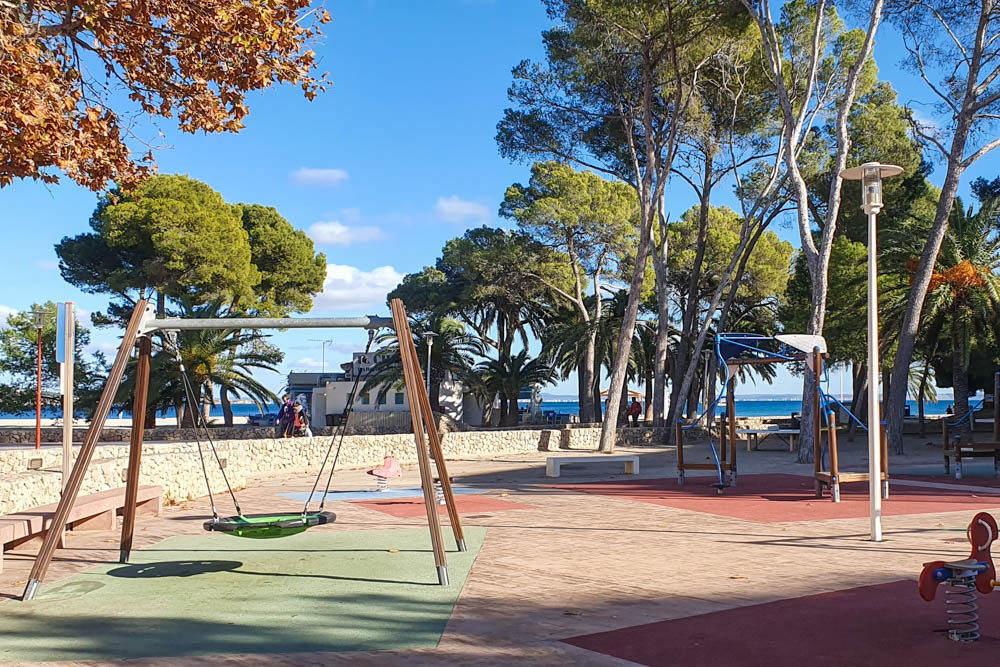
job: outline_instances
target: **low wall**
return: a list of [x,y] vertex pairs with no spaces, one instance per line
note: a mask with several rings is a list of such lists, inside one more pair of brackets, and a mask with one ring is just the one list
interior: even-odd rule
[[[250,476],[270,473],[317,470],[329,446],[329,437],[285,439],[268,438],[218,441],[216,447],[230,482],[236,488],[245,487]],[[485,458],[506,454],[565,449],[589,450],[597,447],[601,429],[573,429],[453,432],[443,435],[442,444],[446,459]],[[61,449],[45,448],[41,450],[0,450],[0,515],[58,501],[61,481]],[[140,483],[160,485],[164,488],[164,502],[178,502],[206,495],[205,483],[196,442],[148,442],[143,447]],[[337,468],[364,468],[380,463],[384,455],[393,453],[402,463],[416,463],[416,452],[412,434],[345,436]],[[84,495],[123,486],[128,457],[128,444],[105,444],[97,448],[81,490]],[[657,445],[663,441],[666,429],[646,428],[623,428],[618,431],[617,443],[622,446]],[[214,492],[225,489],[218,465],[213,461],[206,461]],[[28,470],[32,459],[41,459],[41,469]],[[206,442],[204,446],[206,457],[212,456]]]

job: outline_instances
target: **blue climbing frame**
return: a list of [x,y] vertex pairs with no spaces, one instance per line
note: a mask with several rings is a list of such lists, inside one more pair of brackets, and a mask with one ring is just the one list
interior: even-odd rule
[[[798,335],[776,336],[748,333],[718,333],[715,338],[714,350],[723,384],[718,395],[689,425],[678,419],[675,425],[675,438],[677,445],[678,484],[684,484],[686,470],[716,470],[718,480],[713,484],[721,494],[726,487],[735,485],[737,480],[735,400],[735,381],[738,370],[743,366],[807,361],[808,350],[818,343],[825,350],[825,343],[821,337]],[[684,461],[684,432],[697,428],[704,420],[714,463],[689,463]],[[712,424],[715,420],[715,410],[724,397],[726,401],[726,408],[719,417],[719,447],[717,450],[712,431]],[[810,347],[804,346],[807,341]]]

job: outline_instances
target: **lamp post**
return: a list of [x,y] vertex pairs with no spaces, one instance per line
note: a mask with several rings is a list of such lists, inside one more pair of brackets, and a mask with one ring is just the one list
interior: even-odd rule
[[427,345],[427,361],[426,386],[428,394],[430,394],[431,380],[431,352],[434,338],[437,334],[428,330],[423,335]]
[[34,324],[37,331],[37,350],[36,354],[37,360],[36,387],[36,422],[35,445],[36,450],[40,448],[41,408],[42,363],[42,330],[44,326],[44,321],[47,314],[46,311],[36,310],[31,312],[34,317]]
[[321,342],[321,372],[325,374],[325,346],[328,344],[333,344],[333,341],[328,339],[327,340],[319,339],[309,339],[309,341],[314,342]]
[[903,171],[897,166],[871,162],[844,170],[839,174],[844,180],[861,180],[863,199],[862,207],[868,216],[868,282],[867,299],[868,317],[867,346],[869,399],[868,404],[869,478],[870,514],[870,540],[877,542],[882,540],[881,517],[881,503],[883,491],[881,480],[881,447],[880,410],[878,390],[879,372],[877,292],[877,215],[883,206],[881,180],[885,178],[896,176]]

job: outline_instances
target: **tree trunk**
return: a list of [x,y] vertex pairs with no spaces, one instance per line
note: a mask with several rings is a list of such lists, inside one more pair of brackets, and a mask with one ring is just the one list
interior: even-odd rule
[[889,441],[895,453],[902,453],[902,432],[904,409],[906,398],[906,383],[915,348],[923,305],[939,251],[946,232],[961,176],[965,169],[962,159],[971,124],[971,111],[968,115],[959,115],[949,157],[946,175],[937,206],[934,224],[924,246],[918,267],[910,289],[899,337],[891,378],[894,388],[888,395],[886,415]]
[[[642,286],[650,243],[652,215],[647,214],[643,223],[635,259],[635,267],[629,288],[629,296],[620,331],[611,374],[606,414],[617,415],[621,408],[621,393],[626,379],[627,369],[639,306]],[[616,419],[610,418],[603,423],[599,450],[603,452],[613,452],[616,438]]]
[[653,254],[654,270],[656,281],[657,318],[654,365],[652,404],[652,422],[654,426],[661,427],[666,425],[666,388],[670,325],[668,273],[667,267],[668,257],[668,248],[667,225],[661,207],[657,212],[660,235],[659,246]]
[[[698,402],[702,381],[702,375],[696,372],[695,379],[691,384],[686,403],[686,416],[688,420],[692,420],[696,418],[698,414]],[[700,366],[693,358],[692,363],[696,366]]]
[[441,386],[441,380],[435,377],[434,376],[434,372],[432,369],[432,379],[430,387],[429,402],[432,412],[442,413],[440,402]]
[[955,421],[963,419],[959,429],[963,445],[972,441],[972,427],[974,416],[969,414],[968,352],[968,337],[960,324],[956,321],[953,326],[952,337],[952,363]]
[[621,402],[618,413],[618,418],[617,422],[619,427],[628,425],[628,382],[624,383],[624,384],[620,394]]
[[[852,397],[850,410],[852,415],[863,421],[867,418],[865,416],[867,413],[865,399],[867,388],[867,364],[852,361]],[[857,423],[852,418],[848,430],[848,438],[849,442],[854,442],[857,427]]]
[[206,427],[210,422],[212,399],[214,388],[213,384],[209,381],[206,384],[205,390],[203,393],[200,387],[197,389],[198,393],[197,397],[201,411],[203,423]]
[[929,357],[925,362],[921,375],[917,398],[919,425],[919,434],[921,438],[926,437],[925,411],[924,410],[925,406],[924,402],[930,365]]
[[232,427],[234,423],[232,407],[229,397],[229,388],[224,385],[220,386],[220,401],[224,417],[224,423],[226,427]]
[[647,362],[645,368],[644,388],[645,394],[644,398],[645,400],[643,420],[647,426],[652,424],[653,418],[652,404],[653,392],[653,366]]
[[602,404],[599,377],[595,375],[595,381],[592,390],[595,414],[595,421],[598,423],[603,423],[604,419],[604,409]]
[[579,384],[580,388],[579,395],[580,421],[586,423],[595,422],[593,396],[591,389],[594,383],[595,365],[595,333],[591,333],[588,338],[583,358],[579,365]]
[[144,423],[144,428],[149,429],[156,428],[156,424],[157,410],[154,405],[147,405],[145,418]]

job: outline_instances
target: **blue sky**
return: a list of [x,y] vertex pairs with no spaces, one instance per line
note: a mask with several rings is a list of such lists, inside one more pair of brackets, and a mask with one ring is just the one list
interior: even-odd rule
[[[184,173],[208,183],[231,202],[252,202],[275,206],[292,224],[308,232],[330,263],[324,293],[317,297],[312,315],[387,314],[384,297],[403,275],[433,263],[447,240],[478,224],[506,224],[495,215],[506,186],[527,179],[529,165],[511,164],[499,156],[494,139],[495,127],[506,105],[511,68],[523,58],[542,58],[540,34],[549,24],[540,0],[447,0],[419,3],[373,0],[364,2],[331,2],[327,6],[334,19],[317,51],[334,84],[311,104],[295,89],[281,87],[251,97],[246,129],[236,135],[189,135],[176,132],[169,120],[158,121],[168,148],[156,153],[161,173]],[[82,293],[60,279],[52,246],[64,236],[85,232],[97,196],[69,182],[54,186],[21,181],[0,191],[0,221],[4,234],[0,314],[27,307],[32,301],[74,301],[85,311],[103,310],[105,298]],[[327,369],[365,341],[363,331],[289,332],[273,336],[287,355],[282,370],[319,370],[320,345],[308,339],[328,338]],[[883,76],[895,85],[902,101],[927,99],[920,81],[899,69],[900,43],[890,25],[883,25],[875,54]],[[772,387],[746,388],[748,392],[795,393],[801,381],[783,373]],[[998,176],[998,158],[993,154],[966,173],[964,191],[975,176]],[[669,196],[677,215],[694,201],[685,184],[674,182]],[[95,330],[94,347],[114,351],[119,331]],[[798,246],[797,232],[786,224],[774,230]],[[574,393],[576,380],[548,389],[553,393]],[[283,385],[283,376],[263,379],[276,390]],[[939,183],[944,169],[938,165],[931,179]]]

